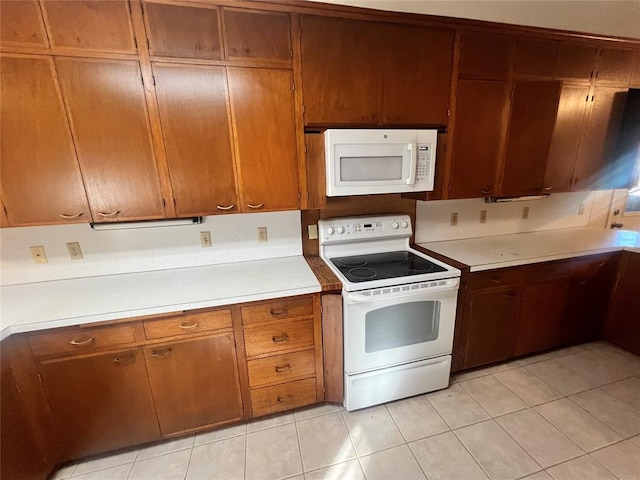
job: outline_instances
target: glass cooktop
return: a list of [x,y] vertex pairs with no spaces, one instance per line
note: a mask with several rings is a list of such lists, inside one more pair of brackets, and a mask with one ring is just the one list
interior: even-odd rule
[[354,283],[432,273],[445,272],[445,268],[410,252],[404,251],[394,251],[381,253],[331,258],[330,260],[349,281]]

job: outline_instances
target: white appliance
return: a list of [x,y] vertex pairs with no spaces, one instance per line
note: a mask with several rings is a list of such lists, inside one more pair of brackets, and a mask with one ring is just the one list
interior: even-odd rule
[[409,239],[412,233],[410,217],[406,215],[386,215],[373,217],[355,217],[323,220],[319,222],[320,255],[342,282],[344,354],[344,404],[347,410],[354,410],[448,387],[449,380],[460,270],[410,248]]
[[330,129],[325,131],[326,183],[326,196],[338,196],[433,191],[434,186],[435,160],[437,141],[437,130],[387,130],[365,129]]

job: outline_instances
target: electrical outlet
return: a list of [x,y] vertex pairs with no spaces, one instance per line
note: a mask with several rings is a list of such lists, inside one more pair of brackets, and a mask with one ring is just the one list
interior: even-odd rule
[[200,237],[201,247],[205,248],[207,247],[211,247],[212,245],[211,236],[209,231],[204,231],[200,232]]
[[81,250],[80,246],[78,242],[72,242],[66,244],[70,259],[73,260],[83,259],[83,254]]
[[257,230],[258,238],[258,242],[262,243],[263,242],[267,242],[268,240],[267,231],[267,227],[258,227]]
[[39,264],[44,264],[48,263],[48,262],[45,251],[43,246],[33,246],[35,247],[30,247],[31,255],[34,262],[34,263]]
[[578,209],[578,215],[584,215],[585,206],[584,203],[580,203]]
[[531,207],[525,206],[522,211],[522,219],[526,219],[525,220],[529,218],[529,214],[530,208]]
[[318,229],[317,224],[311,224],[313,225],[308,225],[308,237],[311,241],[312,240],[318,239]]
[[481,223],[486,223],[487,219],[487,212],[486,210],[482,210],[481,212],[480,210],[480,214],[479,221]]
[[458,222],[458,213],[451,213],[450,220],[450,226],[456,226]]

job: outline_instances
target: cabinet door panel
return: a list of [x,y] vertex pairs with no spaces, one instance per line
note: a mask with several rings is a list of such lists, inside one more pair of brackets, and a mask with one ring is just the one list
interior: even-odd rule
[[380,27],[377,23],[361,21],[309,16],[300,16],[301,32],[303,90],[305,111],[304,115],[305,125],[327,125],[336,126],[353,124],[368,125],[377,125],[379,120],[379,106],[381,90],[380,61],[378,57],[380,49]]
[[522,37],[518,40],[516,48],[514,64],[514,75],[519,76],[531,76],[551,78],[554,76],[555,72],[558,53],[558,42],[554,40],[527,38]]
[[292,56],[291,41],[291,22],[289,13],[240,10],[225,8],[223,12],[228,59],[244,59],[248,58],[255,59],[291,61]]
[[66,117],[54,76],[53,63],[49,57],[3,56],[0,61],[1,87],[0,118],[2,190],[2,197],[11,225],[39,225],[72,222],[90,222],[88,205]]
[[514,38],[509,36],[470,32],[462,32],[461,37],[460,57],[459,66],[459,76],[465,78],[487,79],[498,80],[506,80],[509,73],[510,64],[514,46]]
[[8,1],[4,0],[0,3],[0,43],[4,45],[10,45],[32,47],[48,47],[49,43],[46,35],[42,16],[39,5],[37,0]]
[[231,141],[226,75],[224,67],[192,67],[154,63],[153,68],[165,146],[167,152],[177,216],[200,215],[238,211]]
[[148,442],[159,439],[160,435],[142,351],[138,349],[84,358],[72,358],[45,364],[39,367],[43,385],[55,425],[66,452],[71,459]]
[[634,65],[634,50],[603,48],[599,60],[596,76],[596,84],[613,84],[623,86],[628,86]]
[[493,189],[498,159],[503,120],[503,111],[507,94],[507,83],[501,82],[460,79],[458,84],[453,141],[452,161],[449,198],[481,197],[490,195]]
[[556,81],[516,81],[513,88],[505,158],[501,187],[501,194],[514,196],[536,194],[543,192],[545,171],[557,112],[560,93],[561,83]]
[[389,24],[383,26],[384,51],[383,66],[383,124],[388,125],[405,125],[409,124],[432,125],[447,125],[453,53],[454,32],[449,30],[441,30],[410,26]]
[[139,64],[135,61],[99,60],[57,58],[56,63],[72,124],[77,150],[94,219],[97,222],[140,219],[161,218],[165,215],[153,149]]
[[145,355],[161,430],[164,436],[191,429],[241,419],[243,412],[240,391],[237,362],[232,332],[205,338],[145,347]]
[[222,43],[220,34],[219,13],[217,8],[202,8],[144,2],[144,9],[148,29],[149,49],[151,55],[177,57],[196,58],[218,60],[222,58]]
[[640,356],[640,323],[638,315],[640,308],[640,273],[640,257],[639,253],[625,252],[620,265],[620,278],[615,293],[612,312],[606,322],[605,335],[606,340]]
[[285,210],[298,208],[298,177],[296,147],[296,134],[292,85],[293,85],[292,71],[271,69],[228,68],[229,86],[237,145],[237,151],[244,211],[261,210]]
[[585,85],[569,85],[565,84],[562,87],[554,131],[553,133],[545,175],[545,186],[552,187],[552,193],[570,191],[578,152],[580,145],[581,135],[586,116],[587,100],[589,91],[589,87]]
[[564,42],[560,42],[556,73],[556,77],[561,79],[590,80],[594,72],[595,63],[598,46],[595,44],[580,44]]
[[42,3],[50,29],[50,35],[52,46],[126,53],[136,53],[136,48],[128,4],[127,0],[103,0],[99,1],[83,0],[48,0]]

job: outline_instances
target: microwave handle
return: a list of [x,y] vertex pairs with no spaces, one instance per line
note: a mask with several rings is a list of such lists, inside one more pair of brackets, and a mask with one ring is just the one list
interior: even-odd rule
[[410,153],[410,160],[409,175],[406,181],[406,185],[411,185],[415,184],[416,180],[417,160],[417,147],[416,143],[410,143],[406,146]]

